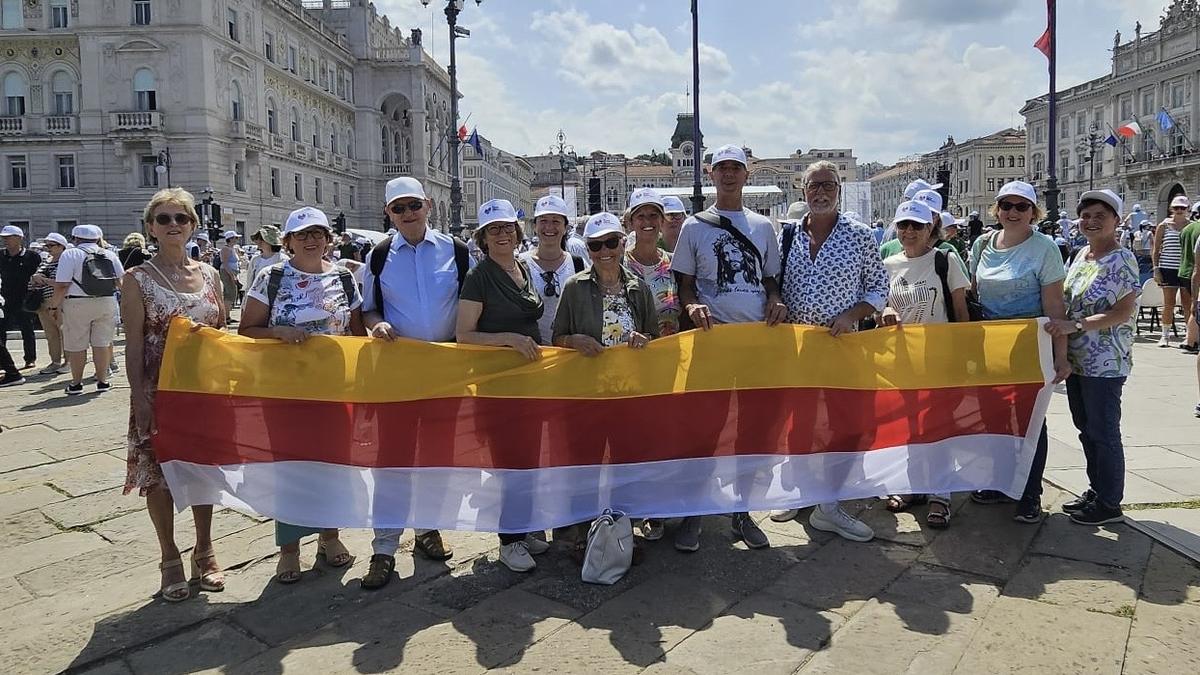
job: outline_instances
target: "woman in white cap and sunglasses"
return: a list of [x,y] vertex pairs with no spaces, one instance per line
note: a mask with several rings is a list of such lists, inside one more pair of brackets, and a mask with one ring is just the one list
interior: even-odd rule
[[1168,325],[1174,327],[1177,299],[1183,314],[1183,322],[1186,327],[1191,314],[1191,302],[1190,279],[1180,279],[1179,272],[1182,260],[1182,253],[1180,233],[1189,223],[1188,213],[1189,201],[1186,196],[1181,195],[1174,198],[1171,203],[1171,215],[1158,224],[1156,229],[1151,253],[1154,271],[1154,278],[1163,291],[1163,329],[1158,345],[1162,347],[1170,347]]
[[[310,206],[291,212],[285,224],[282,243],[291,257],[285,261],[263,269],[252,282],[248,290],[238,333],[251,338],[275,338],[286,344],[300,345],[313,335],[366,335],[360,309],[363,299],[351,273],[323,258],[333,238],[333,230],[324,212]],[[276,543],[281,548],[275,577],[282,584],[296,583],[301,577],[299,550],[301,537],[318,533],[318,553],[331,567],[343,567],[351,562],[352,556],[340,540],[337,529],[312,527],[283,523],[276,521]],[[285,436],[291,410],[263,410],[266,421],[264,445],[272,446],[270,436],[273,431]],[[344,426],[346,439],[350,439],[353,420],[348,416],[341,418],[331,418],[325,422]]]
[[[1067,318],[1062,283],[1066,275],[1059,249],[1051,238],[1035,230],[1035,224],[1042,220],[1044,213],[1037,203],[1037,195],[1032,185],[1021,181],[1012,181],[1001,187],[990,214],[1000,223],[1001,229],[980,237],[973,243],[970,259],[970,275],[981,304],[984,319],[1020,319],[1042,317],[1058,320]],[[1014,515],[1014,521],[1025,523],[1038,523],[1043,517],[1040,499],[1048,445],[1047,430],[1043,422],[1027,483]],[[1054,383],[1063,382],[1071,373],[1066,336],[1053,338]],[[994,490],[983,490],[973,494],[972,499],[978,503],[993,504],[1008,501],[1004,494]]]
[[544,311],[538,322],[541,344],[550,345],[552,325],[564,284],[570,277],[586,268],[586,261],[567,252],[568,225],[570,218],[565,200],[555,195],[547,195],[537,201],[534,213],[534,227],[538,241],[537,248],[519,254],[520,260],[526,264],[532,273],[531,279],[535,290],[542,299]]

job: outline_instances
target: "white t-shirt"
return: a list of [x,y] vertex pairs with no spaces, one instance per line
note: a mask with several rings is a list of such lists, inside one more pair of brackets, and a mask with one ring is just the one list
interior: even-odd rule
[[281,251],[266,258],[260,254],[256,254],[252,259],[250,263],[250,271],[249,280],[251,284],[256,280],[260,270],[287,259]]
[[[542,315],[538,322],[540,334],[544,344],[551,345],[552,326],[561,295],[563,287],[567,280],[576,273],[573,256],[566,250],[558,266],[551,274],[544,270],[534,259],[535,251],[528,251],[519,255],[519,259],[527,264],[531,273],[531,281],[534,289],[543,300],[544,310]],[[553,295],[547,295],[547,283],[552,280]]]
[[755,245],[762,259],[762,266],[753,252],[746,250],[741,241],[722,229],[690,217],[684,222],[672,259],[671,270],[696,277],[698,302],[708,306],[717,323],[736,323],[761,321],[765,319],[766,292],[762,281],[767,277],[777,277],[780,272],[780,253],[775,231],[769,219],[748,209],[728,211],[709,208],[708,212],[724,216]]
[[[935,255],[937,248],[919,257],[910,259],[902,252],[884,259],[883,264],[889,275],[889,289],[887,305],[898,313],[903,324],[945,323],[949,321],[941,281],[935,269]],[[970,286],[957,255],[952,252],[945,252],[948,257],[947,284],[951,292]]]
[[56,272],[55,281],[61,283],[72,282],[67,294],[68,297],[85,297],[89,295],[81,288],[77,282],[82,279],[83,266],[87,258],[98,252],[112,260],[118,279],[124,275],[124,269],[115,253],[100,247],[94,242],[85,242],[74,247],[66,249],[60,256]]
[[[357,285],[352,284],[353,297],[347,299],[340,276],[341,269],[335,266],[328,272],[316,274],[299,271],[288,262],[284,264],[284,274],[268,319],[268,326],[291,326],[299,328],[310,334],[335,335],[346,335],[349,330],[351,312],[362,305],[362,297]],[[246,296],[270,306],[267,295],[270,273],[265,271],[256,277]]]

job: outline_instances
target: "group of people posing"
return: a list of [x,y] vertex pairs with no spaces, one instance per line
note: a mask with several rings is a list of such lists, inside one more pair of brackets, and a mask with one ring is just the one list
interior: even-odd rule
[[[610,349],[641,349],[653,340],[683,330],[740,322],[790,323],[826,327],[834,337],[854,333],[868,320],[887,325],[992,319],[1049,317],[1057,381],[1066,380],[1071,410],[1085,450],[1092,489],[1064,507],[1077,523],[1098,524],[1120,520],[1124,467],[1119,425],[1121,389],[1132,364],[1132,319],[1139,289],[1136,260],[1115,238],[1123,203],[1109,190],[1086,192],[1077,207],[1088,244],[1067,271],[1053,241],[1033,228],[1042,215],[1033,186],[1015,181],[999,190],[991,214],[1001,227],[975,241],[967,262],[940,240],[941,197],[924,182],[915,183],[893,219],[898,239],[881,251],[872,229],[839,213],[840,180],[836,165],[821,161],[808,167],[803,182],[808,213],[777,231],[769,219],[743,206],[742,192],[748,176],[745,153],[735,145],[716,149],[711,166],[716,204],[686,219],[669,249],[663,237],[671,206],[652,188],[635,189],[624,214],[598,213],[586,219],[580,252],[573,252],[568,205],[555,195],[539,199],[532,219],[538,246],[522,253],[523,228],[511,203],[495,199],[480,205],[471,246],[427,226],[431,203],[419,181],[402,176],[387,183],[383,210],[396,231],[372,249],[362,262],[361,283],[325,257],[335,238],[325,213],[308,206],[291,213],[279,241],[288,258],[260,270],[246,292],[238,333],[297,344],[314,335],[357,335],[503,347],[534,361],[546,346],[573,349],[592,357]],[[173,536],[172,500],[149,441],[155,427],[153,401],[168,323],[177,315],[206,326],[225,326],[222,280],[211,267],[194,261],[185,251],[197,223],[193,197],[179,188],[157,193],[145,209],[144,222],[159,251],[122,279],[122,312],[128,337],[126,354],[132,391],[126,492],[136,489],[147,498],[162,550],[162,598],[178,602],[193,594]],[[278,582],[300,581],[299,541],[316,533],[319,554],[329,566],[344,566],[353,559],[336,531],[277,522]],[[220,590],[225,583],[211,543],[211,506],[194,508],[196,540],[191,562],[192,578],[202,590]],[[402,530],[376,529],[362,588],[379,589],[392,579]],[[549,546],[541,532],[499,534],[500,562],[514,571],[530,571]],[[872,529],[833,502],[814,507],[808,523],[856,542],[872,539]],[[1027,486],[1014,507],[1018,522],[1037,523],[1043,516],[1040,499],[1047,444],[1043,425]],[[898,512],[928,501],[928,525],[945,528],[950,522],[949,495],[890,495],[887,507]],[[729,520],[734,535],[753,550],[771,545],[768,538],[748,513],[734,513]],[[445,561],[454,551],[437,530],[417,530],[414,549],[428,558]],[[675,549],[694,552],[700,548],[701,518],[685,517],[672,529]],[[646,541],[664,538],[667,524],[649,514],[633,514]],[[580,554],[586,541],[577,526],[556,534],[573,540]],[[977,503],[1012,501],[998,492],[972,494]],[[793,520],[798,510],[772,512],[775,521]]]

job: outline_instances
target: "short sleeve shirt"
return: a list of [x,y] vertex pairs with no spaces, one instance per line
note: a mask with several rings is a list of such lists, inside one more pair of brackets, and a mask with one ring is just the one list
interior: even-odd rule
[[524,284],[519,286],[508,273],[488,256],[467,273],[460,296],[461,300],[480,302],[483,308],[477,324],[477,331],[487,333],[515,333],[527,336],[538,343],[542,343],[538,321],[545,311],[542,301],[530,282],[531,273],[527,265],[519,260],[515,261],[525,278]]
[[102,248],[92,242],[86,242],[75,247],[66,249],[60,256],[55,278],[56,283],[72,282],[67,293],[68,297],[74,296],[79,297],[88,295],[78,283],[82,278],[84,265],[88,257],[94,254],[99,253],[111,259],[118,277],[124,276],[124,269],[120,263],[118,256],[113,252]]
[[1061,252],[1051,238],[1034,231],[1029,238],[1016,246],[1005,249],[997,249],[993,244],[999,234],[985,235],[976,240],[972,250],[971,271],[976,281],[976,287],[985,319],[1034,318],[1044,316],[1041,292],[1043,287],[1065,279],[1065,273]]
[[750,210],[728,211],[711,208],[708,212],[725,217],[756,246],[757,255],[738,239],[726,231],[690,217],[683,225],[671,262],[671,270],[695,277],[698,301],[709,307],[713,320],[720,324],[765,321],[766,295],[763,279],[779,275],[780,255],[774,229],[769,219]]
[[[1136,258],[1133,253],[1123,248],[1118,248],[1097,260],[1087,260],[1089,248],[1085,247],[1077,256],[1068,273],[1064,286],[1068,320],[1078,321],[1089,316],[1111,310],[1118,302],[1131,293],[1140,295],[1140,278]],[[1131,371],[1135,321],[1136,317],[1132,314],[1127,320],[1116,326],[1097,331],[1074,332],[1068,338],[1068,358],[1075,374],[1088,377],[1127,377]]]
[[565,282],[576,273],[574,257],[565,251],[556,270],[544,270],[534,259],[534,251],[530,250],[518,256],[527,266],[531,273],[531,281],[535,291],[541,299],[544,306],[542,317],[538,320],[539,330],[543,340],[542,344],[550,344],[552,333],[552,325]]
[[273,306],[269,301],[267,294],[271,268],[264,269],[253,281],[247,296],[272,307],[267,325],[296,327],[312,335],[346,335],[349,331],[351,313],[362,305],[362,299],[356,284],[351,284],[353,296],[347,298],[340,274],[344,271],[335,266],[330,271],[317,274],[304,272],[295,268],[290,261],[283,264],[283,275]]
[[671,269],[672,254],[659,248],[659,262],[654,265],[644,265],[636,260],[631,252],[627,252],[625,262],[627,269],[649,286],[655,300],[660,336],[666,336],[678,333],[681,310],[677,284]]
[[[887,305],[898,313],[903,324],[915,324],[945,323],[949,321],[942,283],[936,271],[935,262],[938,249],[934,249],[917,258],[909,258],[902,252],[889,257],[882,262],[889,275],[889,289]],[[947,268],[947,285],[951,292],[969,287],[969,283],[956,254],[952,252],[942,252],[949,257]]]

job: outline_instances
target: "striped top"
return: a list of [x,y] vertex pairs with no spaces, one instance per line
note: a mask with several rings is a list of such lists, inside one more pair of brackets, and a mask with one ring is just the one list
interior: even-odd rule
[[1181,254],[1180,231],[1173,228],[1168,223],[1164,227],[1162,246],[1159,257],[1159,267],[1172,270],[1178,270],[1181,262]]

